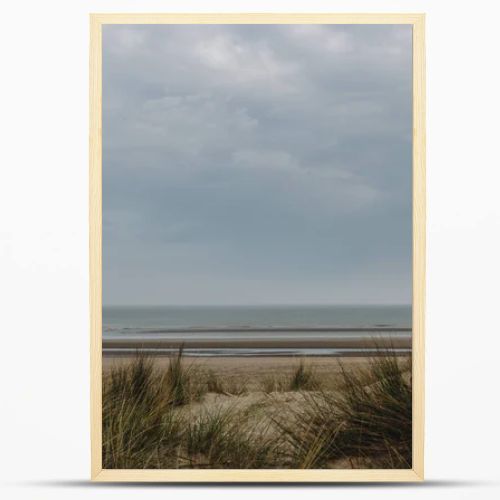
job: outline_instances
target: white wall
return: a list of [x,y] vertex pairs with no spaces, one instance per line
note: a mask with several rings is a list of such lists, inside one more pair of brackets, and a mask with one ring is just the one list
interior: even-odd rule
[[125,488],[84,485],[89,475],[89,433],[87,169],[88,93],[88,12],[164,11],[281,11],[285,1],[118,1],[45,0],[41,2],[11,1],[2,5],[1,55],[0,242],[1,408],[0,470],[8,498],[75,498],[100,497],[127,498],[137,494],[153,497],[182,493],[215,498],[252,498],[263,493],[295,499],[311,493],[321,499],[336,493],[345,498],[386,498],[436,496],[443,498],[499,498],[499,485],[491,482],[498,474],[500,400],[498,396],[500,245],[500,201],[499,125],[498,2],[477,1],[286,1],[286,11],[427,12],[428,97],[428,257],[426,473],[429,485],[412,487],[341,487],[319,487],[311,491],[278,488],[204,489]]

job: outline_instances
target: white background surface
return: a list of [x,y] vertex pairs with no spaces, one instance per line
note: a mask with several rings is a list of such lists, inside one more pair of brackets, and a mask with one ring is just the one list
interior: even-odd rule
[[14,1],[2,4],[1,49],[0,250],[1,357],[0,362],[0,472],[5,498],[157,498],[174,495],[224,499],[236,496],[242,500],[262,494],[291,499],[313,494],[316,498],[401,498],[500,498],[500,434],[499,430],[500,402],[498,386],[500,249],[499,74],[498,2],[474,1],[286,1],[286,10],[300,12],[427,12],[428,125],[428,252],[427,313],[426,484],[413,486],[317,486],[308,491],[305,487],[245,487],[113,486],[88,484],[89,470],[88,195],[88,12],[284,11],[281,1],[107,1],[45,0],[41,2]]

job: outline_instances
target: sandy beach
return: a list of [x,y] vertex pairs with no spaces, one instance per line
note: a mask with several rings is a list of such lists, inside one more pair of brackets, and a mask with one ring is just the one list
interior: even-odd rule
[[[264,380],[270,377],[290,377],[302,360],[314,372],[316,377],[329,386],[336,386],[336,381],[340,376],[342,367],[349,369],[366,368],[372,359],[368,356],[319,356],[307,357],[285,356],[246,357],[230,356],[194,357],[185,358],[185,365],[201,373],[211,372],[226,381],[244,381],[248,392],[260,391]],[[103,369],[104,375],[115,367],[127,365],[134,359],[134,355],[103,355]],[[171,358],[167,356],[155,356],[151,358],[157,370],[167,370]]]
[[[365,356],[341,356],[337,357],[321,356],[303,358],[292,356],[239,357],[235,356],[215,356],[211,357],[193,357],[184,359],[186,364],[195,367],[214,371],[218,374],[226,376],[246,375],[252,377],[258,377],[269,374],[292,371],[302,358],[320,374],[333,371],[338,372],[342,363],[346,366],[362,366],[367,364],[370,358]],[[105,374],[111,367],[129,363],[136,356],[132,355],[103,355],[103,370]],[[170,356],[155,356],[151,358],[158,369],[167,368],[170,361]]]

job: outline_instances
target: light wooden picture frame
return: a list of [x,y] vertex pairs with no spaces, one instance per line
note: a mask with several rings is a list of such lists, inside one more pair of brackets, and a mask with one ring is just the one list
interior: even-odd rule
[[[425,291],[425,75],[424,14],[121,14],[91,14],[90,19],[90,234],[90,346],[91,380],[91,477],[93,481],[206,482],[323,482],[422,481],[424,477],[424,325]],[[102,211],[102,27],[109,24],[400,24],[411,25],[413,29],[413,186],[413,220],[412,349],[412,469],[310,469],[250,469],[246,470],[182,469],[141,470],[137,469],[103,469],[102,460]]]

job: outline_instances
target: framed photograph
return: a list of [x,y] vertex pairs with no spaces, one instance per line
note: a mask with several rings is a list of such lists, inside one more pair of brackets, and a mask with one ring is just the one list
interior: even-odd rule
[[425,171],[424,14],[93,14],[90,18],[90,248],[92,476],[93,481],[254,482],[423,481],[424,402]]

